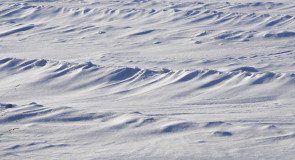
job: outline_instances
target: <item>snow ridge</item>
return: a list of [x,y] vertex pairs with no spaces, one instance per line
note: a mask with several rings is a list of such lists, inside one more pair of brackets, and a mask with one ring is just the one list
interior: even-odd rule
[[254,0],[109,0],[0,0],[0,159],[85,159],[226,159],[230,160],[267,159],[294,159],[295,139],[294,99],[295,95],[295,43],[295,9],[294,0],[259,1]]
[[[143,96],[147,97],[151,96],[154,97],[156,93],[165,90],[173,90],[175,92],[167,93],[165,99],[172,99],[170,98],[180,99],[189,95],[196,99],[200,93],[208,95],[218,92],[219,95],[223,95],[223,98],[229,98],[233,100],[235,95],[241,95],[255,89],[266,86],[273,86],[264,91],[272,94],[264,94],[260,101],[274,100],[280,96],[286,95],[293,93],[292,90],[281,92],[277,92],[286,88],[294,87],[295,78],[294,74],[288,73],[261,72],[252,67],[241,67],[228,72],[212,70],[173,70],[163,69],[157,70],[123,67],[106,67],[97,65],[90,62],[83,64],[73,64],[66,62],[51,61],[42,59],[31,60],[27,60],[11,58],[0,59],[0,72],[3,78],[1,83],[12,86],[19,84],[37,89],[41,87],[45,89],[67,93],[70,92],[80,92],[85,91],[91,93],[90,95],[109,96],[115,95],[122,98]],[[22,76],[26,77],[30,75],[39,75],[34,78],[25,81]]]

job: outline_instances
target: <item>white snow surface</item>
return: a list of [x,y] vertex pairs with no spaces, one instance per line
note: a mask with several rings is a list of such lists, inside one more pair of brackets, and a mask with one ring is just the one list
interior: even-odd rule
[[295,0],[274,0],[270,1],[254,0],[68,0],[0,0],[0,159],[167,159],[227,159],[261,159],[288,160],[295,159]]

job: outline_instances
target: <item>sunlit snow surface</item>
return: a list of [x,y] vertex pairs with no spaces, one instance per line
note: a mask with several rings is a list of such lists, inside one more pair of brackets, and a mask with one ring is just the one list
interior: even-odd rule
[[227,159],[294,159],[295,155],[295,0],[256,1],[252,0],[202,0],[198,1],[182,0],[0,0],[0,159]]

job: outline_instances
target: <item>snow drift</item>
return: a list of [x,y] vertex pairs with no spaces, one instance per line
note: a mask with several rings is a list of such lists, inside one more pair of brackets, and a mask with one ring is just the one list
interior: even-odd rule
[[48,159],[293,159],[295,144],[294,119],[295,75],[294,70],[295,6],[293,0],[264,1],[250,0],[212,0],[208,1],[176,0],[163,1],[157,0],[121,0],[115,1],[101,0],[1,0],[0,8],[0,159],[38,159],[46,157]]

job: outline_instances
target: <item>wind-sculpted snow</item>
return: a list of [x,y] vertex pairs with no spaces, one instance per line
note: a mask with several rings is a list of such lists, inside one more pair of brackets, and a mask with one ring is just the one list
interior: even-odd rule
[[[69,1],[20,1],[17,3],[7,1],[1,5],[0,20],[2,24],[2,29],[0,35],[1,38],[10,38],[14,37],[23,41],[28,41],[33,39],[48,40],[52,42],[61,43],[67,42],[72,45],[86,41],[96,39],[96,44],[108,42],[108,46],[118,41],[123,45],[139,46],[144,44],[150,46],[157,41],[162,42],[177,40],[188,41],[190,45],[194,42],[211,43],[221,40],[234,41],[249,41],[271,37],[276,38],[291,38],[294,31],[294,16],[293,3],[286,1],[285,3],[265,2],[242,3],[232,2],[177,2],[155,1],[133,1],[117,1],[111,2],[105,1],[89,3],[90,2],[77,1],[76,3]],[[135,38],[141,38],[134,41],[129,41]],[[279,11],[282,14],[274,14]],[[61,5],[64,3],[69,5]],[[189,31],[189,34],[184,32]]]
[[[154,70],[137,68],[119,67],[109,67],[101,66],[88,62],[84,64],[74,64],[66,62],[51,61],[42,59],[40,60],[27,60],[11,58],[3,58],[0,62],[1,83],[5,86],[13,86],[18,84],[22,86],[26,86],[30,88],[46,90],[57,91],[62,94],[68,94],[72,92],[78,93],[87,90],[90,94],[85,97],[100,96],[115,96],[118,98],[132,98],[135,102],[137,97],[153,97],[165,90],[173,90],[173,92],[167,93],[161,97],[157,97],[158,101],[172,98],[182,100],[182,97],[186,97],[186,101],[194,101],[205,94],[208,98],[222,95],[222,99],[231,99],[221,103],[233,103],[237,95],[242,95],[254,89],[263,88],[267,85],[271,87],[262,90],[264,93],[262,98],[260,90],[251,95],[257,97],[242,103],[251,103],[257,101],[253,99],[261,97],[261,101],[267,101],[274,100],[283,95],[293,93],[294,83],[295,80],[293,74],[287,73],[259,72],[259,70],[252,67],[243,67],[230,71],[200,70],[172,70],[164,69]],[[23,77],[27,77],[34,75],[34,76],[24,80]],[[287,88],[290,90],[282,91]],[[44,93],[37,93],[42,95]]]
[[259,1],[255,0],[171,0],[167,1],[159,0],[0,0],[0,159],[163,159],[294,159],[295,139],[294,99],[295,95],[295,44],[295,9],[294,0]]
[[[78,111],[70,107],[56,107],[44,106],[33,102],[21,106],[9,104],[1,104],[0,124],[1,124],[0,134],[1,140],[1,157],[7,159],[19,157],[30,158],[37,156],[46,155],[45,153],[51,153],[49,158],[70,158],[67,154],[71,152],[80,145],[84,145],[77,151],[85,153],[76,156],[84,158],[108,158],[109,156],[116,157],[120,156],[124,158],[137,157],[133,152],[140,153],[151,152],[152,154],[146,155],[145,158],[153,158],[162,157],[163,151],[168,154],[167,157],[175,158],[173,153],[184,147],[192,147],[200,149],[205,154],[209,157],[216,158],[216,156],[207,154],[213,151],[217,152],[222,156],[229,154],[233,157],[239,157],[244,155],[244,149],[236,149],[237,145],[242,147],[245,142],[255,145],[255,148],[263,148],[272,143],[290,144],[283,147],[285,148],[274,148],[280,150],[291,149],[290,143],[295,141],[294,131],[289,131],[289,127],[294,127],[294,123],[265,123],[247,121],[248,125],[241,125],[241,123],[232,119],[225,121],[207,121],[204,119],[196,122],[192,122],[182,119],[167,115],[150,115],[137,112],[122,113],[118,112],[94,112],[96,113]],[[215,147],[227,150],[233,147],[230,145],[221,145],[217,140],[226,140],[228,143],[235,144],[236,152],[219,152]],[[189,156],[178,155],[177,158],[191,158],[198,156],[199,152],[182,151],[189,154]],[[178,144],[172,147],[167,150],[166,145],[171,140]],[[106,155],[100,152],[96,152],[97,146],[101,146],[105,152],[111,152]],[[269,152],[265,157],[279,156],[283,156],[276,153]],[[204,144],[206,146],[216,146],[210,150],[203,149]],[[201,113],[189,113],[195,116],[201,116]],[[14,144],[10,137],[15,137],[14,140],[18,144]],[[152,149],[156,149],[161,152],[153,152]],[[185,140],[190,137],[193,141]],[[249,157],[256,157],[256,155],[249,155]],[[124,145],[130,145],[126,149]],[[156,148],[151,148],[151,144]],[[119,149],[114,151],[114,147]],[[272,150],[268,147],[267,151]],[[91,154],[85,154],[91,151]],[[5,147],[2,143],[6,143]]]
[[[175,2],[157,1],[134,1],[130,0],[124,1],[57,1],[3,1],[0,7],[0,16],[1,28],[0,33],[1,43],[0,48],[2,52],[1,58],[9,57],[26,58],[30,59],[41,58],[71,61],[79,60],[85,62],[90,60],[103,65],[116,64],[124,66],[138,66],[142,69],[146,66],[155,65],[162,68],[179,69],[190,69],[195,66],[215,70],[225,66],[231,69],[247,66],[249,61],[257,65],[265,65],[269,72],[278,69],[280,73],[292,67],[294,58],[293,52],[294,32],[294,4],[288,1],[276,2],[246,2],[234,1],[230,2],[184,1]],[[290,50],[289,54],[281,55],[284,61],[278,61],[276,57],[265,57],[270,53],[278,53]],[[217,63],[203,64],[202,61],[214,61],[214,59],[223,60]],[[226,60],[223,58],[232,58]]]

